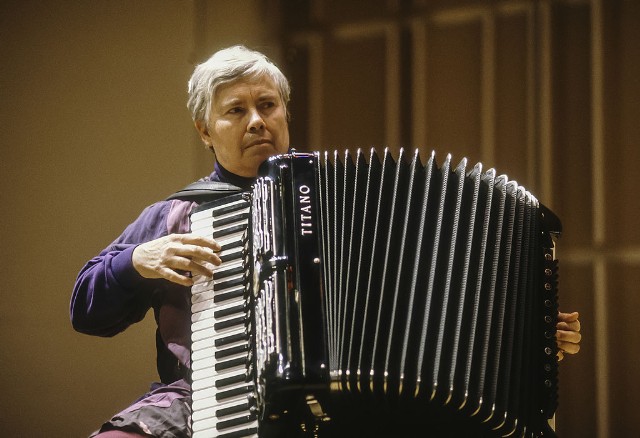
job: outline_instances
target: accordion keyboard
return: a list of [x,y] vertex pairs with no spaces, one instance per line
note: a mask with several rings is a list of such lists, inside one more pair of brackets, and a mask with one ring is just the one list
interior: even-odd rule
[[248,266],[246,262],[249,215],[249,204],[240,194],[236,200],[194,213],[191,217],[191,230],[193,234],[211,236],[223,247],[220,253],[222,264],[215,269],[213,279],[201,276],[195,277],[192,289],[192,434],[193,438],[218,437],[225,438],[258,436],[258,421],[253,407],[255,398],[251,364],[250,323],[247,311]]

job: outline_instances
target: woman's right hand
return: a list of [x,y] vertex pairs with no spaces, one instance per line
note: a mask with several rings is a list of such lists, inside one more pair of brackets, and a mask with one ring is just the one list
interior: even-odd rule
[[186,286],[193,286],[193,280],[187,273],[212,277],[214,266],[220,265],[221,261],[216,252],[220,251],[220,247],[216,241],[211,238],[192,234],[172,234],[139,245],[134,249],[132,257],[133,266],[143,278],[162,278],[175,283]]

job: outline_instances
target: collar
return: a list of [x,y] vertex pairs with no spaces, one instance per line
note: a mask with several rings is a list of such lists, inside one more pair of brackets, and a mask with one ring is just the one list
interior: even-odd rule
[[233,173],[224,168],[220,163],[216,161],[214,165],[214,172],[210,176],[210,180],[214,181],[218,181],[228,183],[239,187],[243,189],[249,189],[255,181],[255,178],[249,177],[244,177]]

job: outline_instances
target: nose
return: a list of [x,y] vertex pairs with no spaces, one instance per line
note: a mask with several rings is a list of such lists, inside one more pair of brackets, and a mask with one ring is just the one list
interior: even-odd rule
[[265,123],[259,112],[255,110],[251,112],[250,117],[249,123],[247,128],[249,132],[256,132],[261,130],[265,128]]

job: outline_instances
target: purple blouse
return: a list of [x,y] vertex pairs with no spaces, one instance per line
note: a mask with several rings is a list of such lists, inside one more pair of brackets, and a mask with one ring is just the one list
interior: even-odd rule
[[[182,200],[165,200],[153,204],[144,209],[137,219],[127,227],[121,235],[95,257],[88,261],[78,274],[70,303],[71,322],[75,330],[87,334],[108,337],[118,334],[134,323],[141,321],[152,307],[158,327],[156,341],[158,352],[157,365],[162,383],[169,383],[185,377],[184,370],[189,367],[190,347],[190,288],[172,283],[163,279],[145,279],[135,270],[132,263],[132,253],[136,245],[174,233],[185,233],[189,231],[189,215],[196,202]],[[254,179],[240,177],[227,171],[216,163],[214,173],[200,181],[217,181],[230,183],[243,188],[249,188]]]

